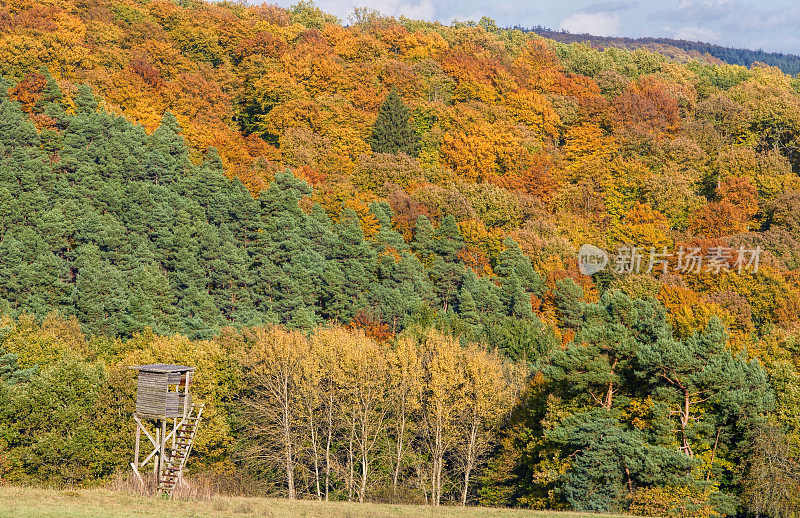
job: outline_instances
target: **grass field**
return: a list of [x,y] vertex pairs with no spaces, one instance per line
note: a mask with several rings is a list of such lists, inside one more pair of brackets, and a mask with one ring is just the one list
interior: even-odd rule
[[442,507],[435,509],[429,507],[380,504],[362,504],[338,502],[325,503],[314,501],[295,501],[267,498],[221,497],[208,500],[162,500],[103,489],[57,491],[45,489],[6,486],[0,488],[0,518],[93,518],[97,517],[122,518],[149,516],[169,518],[200,517],[297,517],[352,518],[364,517],[385,518],[395,517],[406,518],[428,517],[433,518],[482,518],[495,517],[546,518],[613,517],[609,515],[485,508]]

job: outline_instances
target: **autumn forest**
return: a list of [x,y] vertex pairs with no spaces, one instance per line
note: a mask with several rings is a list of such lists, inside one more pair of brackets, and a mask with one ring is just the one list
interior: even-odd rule
[[[490,19],[441,25],[357,9],[343,21],[304,1],[290,7],[196,0],[0,0],[0,484],[97,487],[130,470],[136,385],[131,365],[161,362],[197,366],[195,392],[207,408],[187,475],[227,494],[255,494],[310,499],[616,512],[647,516],[797,516],[800,504],[800,79],[764,64],[730,65],[708,54],[674,55],[555,41],[530,32],[501,28]],[[612,262],[588,275],[578,254],[583,244],[607,253]]]

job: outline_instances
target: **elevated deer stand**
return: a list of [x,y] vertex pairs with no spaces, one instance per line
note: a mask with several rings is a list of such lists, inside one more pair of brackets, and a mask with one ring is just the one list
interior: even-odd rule
[[[145,485],[140,469],[152,461],[154,477],[157,482],[158,495],[165,494],[171,497],[176,487],[182,480],[183,470],[192,448],[197,429],[200,423],[203,406],[193,404],[189,389],[194,367],[162,364],[132,366],[138,373],[136,411],[133,417],[136,424],[134,458],[131,466],[138,481]],[[140,445],[142,432],[149,440],[154,449],[140,462]],[[154,434],[150,432],[145,424],[147,420],[155,422]],[[167,434],[168,423],[173,429]]]

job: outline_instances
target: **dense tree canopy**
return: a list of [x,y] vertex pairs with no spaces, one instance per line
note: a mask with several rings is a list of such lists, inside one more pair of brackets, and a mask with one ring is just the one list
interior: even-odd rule
[[[482,20],[446,26],[356,10],[348,26],[305,1],[288,8],[222,2],[146,0],[23,3],[0,1],[0,481],[88,484],[126,466],[134,388],[126,366],[157,360],[198,365],[198,396],[208,403],[207,429],[197,447],[196,472],[286,496],[542,507],[677,516],[787,513],[799,504],[787,495],[770,507],[758,493],[793,494],[800,427],[800,215],[800,82],[772,67],[724,65],[712,59],[562,43]],[[582,275],[576,253],[586,243],[624,258],[593,275]],[[278,365],[291,366],[283,400],[266,397]],[[292,420],[280,435],[274,417],[280,404]],[[263,424],[253,436],[242,430],[247,419]],[[291,451],[288,464],[275,462],[275,451]],[[772,460],[788,468],[776,475]]]

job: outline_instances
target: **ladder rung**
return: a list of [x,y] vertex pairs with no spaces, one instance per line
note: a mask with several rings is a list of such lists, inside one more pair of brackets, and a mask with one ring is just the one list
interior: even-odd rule
[[158,491],[163,491],[171,497],[177,485],[190,450],[197,430],[201,420],[203,405],[198,406],[192,406],[191,410],[183,420],[181,425],[176,428],[173,435],[174,441],[168,457],[166,466],[164,467],[158,482]]

